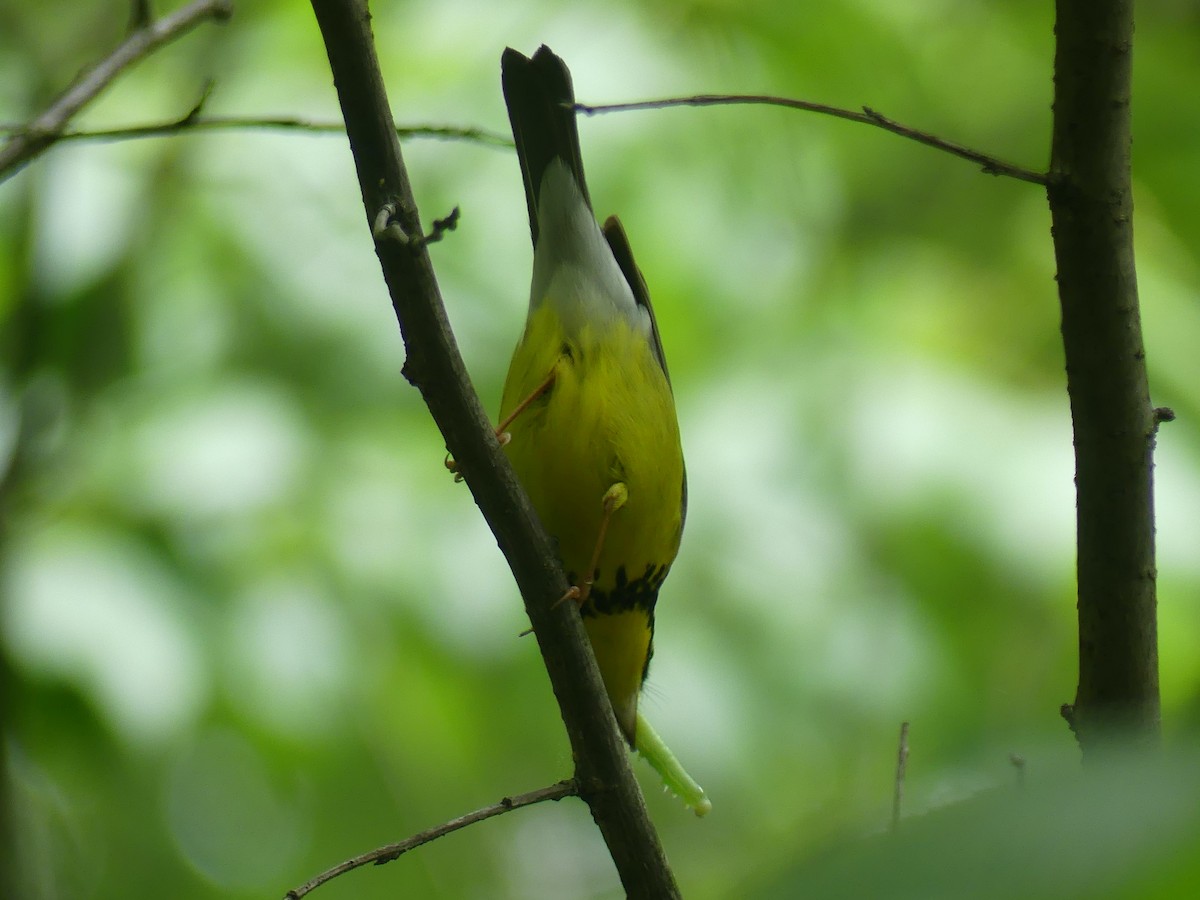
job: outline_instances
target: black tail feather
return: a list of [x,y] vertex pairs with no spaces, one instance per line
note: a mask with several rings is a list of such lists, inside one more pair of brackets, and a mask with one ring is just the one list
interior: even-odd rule
[[532,239],[536,248],[539,231],[537,219],[538,194],[545,169],[555,157],[562,158],[571,170],[586,201],[591,206],[584,177],[574,105],[574,95],[570,73],[565,63],[543,44],[530,59],[509,47],[502,55],[502,86],[524,179]]

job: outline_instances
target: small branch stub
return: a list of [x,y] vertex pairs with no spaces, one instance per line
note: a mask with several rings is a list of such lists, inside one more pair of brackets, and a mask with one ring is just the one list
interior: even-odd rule
[[1157,407],[1153,410],[1155,425],[1167,422],[1173,422],[1176,418],[1176,414],[1172,408],[1168,407]]
[[434,220],[432,230],[429,234],[412,236],[407,234],[395,217],[397,206],[393,200],[380,208],[373,222],[372,232],[376,241],[387,240],[394,241],[415,251],[442,240],[446,233],[456,229],[461,213],[457,206],[445,217]]

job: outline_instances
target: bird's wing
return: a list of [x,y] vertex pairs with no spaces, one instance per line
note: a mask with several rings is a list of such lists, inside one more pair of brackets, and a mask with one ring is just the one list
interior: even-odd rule
[[[627,236],[617,216],[610,216],[603,225],[603,234],[611,249],[621,271],[630,286],[637,304],[645,309],[649,317],[651,333],[651,345],[670,388],[670,377],[654,312],[645,280],[635,262]],[[686,469],[684,469],[681,498],[681,517],[680,528],[681,532],[686,518],[688,497]]]
[[645,309],[649,317],[652,349],[670,385],[670,377],[654,312],[645,280],[635,262],[627,236],[618,217],[614,215],[606,220],[603,227],[603,234],[624,277],[631,289],[637,305]]

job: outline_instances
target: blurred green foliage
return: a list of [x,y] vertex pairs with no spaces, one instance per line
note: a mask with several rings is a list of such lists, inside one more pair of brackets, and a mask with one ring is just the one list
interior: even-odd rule
[[[5,452],[2,627],[9,675],[3,710],[28,898],[275,897],[334,862],[570,772],[567,743],[505,564],[467,492],[444,473],[440,436],[400,372],[404,351],[378,270],[344,138],[242,130],[130,142],[62,144],[0,187],[0,444]],[[585,159],[599,214],[620,211],[654,296],[678,398],[691,486],[688,534],[659,606],[657,651],[645,706],[660,731],[715,801],[713,815],[699,823],[640,774],[686,896],[963,896],[964,859],[987,876],[988,896],[1187,896],[1200,846],[1194,765],[1118,777],[1112,791],[1074,791],[1075,747],[1056,710],[1075,690],[1072,461],[1045,197],[1035,186],[984,176],[967,163],[858,125],[771,108],[636,112],[580,120]],[[497,76],[500,49],[548,43],[572,65],[580,100],[600,102],[702,92],[767,92],[862,106],[1035,169],[1049,157],[1053,4],[900,0],[890,3],[443,4],[376,0],[373,23],[397,120],[507,129]],[[1168,743],[1186,746],[1200,723],[1200,307],[1197,95],[1200,14],[1178,0],[1140,9],[1134,99],[1138,262],[1153,399],[1180,414],[1160,435],[1157,463],[1162,685]],[[515,157],[490,145],[414,140],[404,148],[425,220],[462,206],[460,229],[432,250],[450,314],[479,392],[493,409],[525,306],[531,254]],[[187,112],[213,79],[206,113],[338,117],[320,37],[305,4],[241,2],[228,26],[203,28],[133,69],[75,123],[88,128],[171,120]],[[569,800],[489,822],[322,889],[324,897],[617,897],[616,877],[584,808]],[[0,4],[0,121],[23,122],[122,36],[125,4]],[[901,842],[875,835],[888,825],[900,721],[913,723]],[[1015,794],[1009,752],[1021,752],[1038,789]]]

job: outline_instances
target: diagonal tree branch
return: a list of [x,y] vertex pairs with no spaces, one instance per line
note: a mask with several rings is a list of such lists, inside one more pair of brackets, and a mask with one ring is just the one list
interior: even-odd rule
[[978,164],[985,173],[1013,178],[1031,183],[1043,185],[1047,183],[1047,175],[1005,162],[994,157],[903,124],[884,116],[870,107],[863,107],[861,111],[850,110],[819,103],[770,95],[696,95],[685,97],[600,105],[576,104],[576,110],[589,115],[611,112],[656,109],[684,106],[697,107],[729,105],[769,105],[822,114],[873,126]]
[[414,835],[402,841],[384,846],[347,860],[321,873],[285,895],[284,900],[300,900],[317,888],[342,875],[366,865],[381,865],[395,860],[408,851],[473,824],[523,807],[550,800],[556,801],[579,793],[574,780],[565,780],[550,786],[523,794],[504,798],[497,803],[458,817]]
[[1141,739],[1155,743],[1160,733],[1157,647],[1152,455],[1158,420],[1149,398],[1133,252],[1130,113],[1133,0],[1057,0],[1054,119],[1049,195],[1076,459],[1080,672],[1075,704],[1063,709],[1086,754],[1111,726],[1131,727]]
[[223,21],[232,14],[231,0],[195,0],[190,4],[155,21],[147,21],[145,5],[135,5],[133,19],[134,30],[114,51],[84,74],[58,97],[46,110],[0,148],[0,181],[5,180],[56,141],[68,122],[126,69],[207,19]]
[[569,588],[553,548],[498,445],[492,426],[469,382],[446,318],[389,110],[363,0],[311,0],[327,50],[359,178],[367,220],[373,226],[381,209],[392,208],[387,227],[371,229],[377,235],[376,248],[406,346],[404,373],[419,390],[508,561],[520,589],[559,705],[576,764],[575,779],[605,840],[628,897],[678,897],[678,890],[629,764],[627,747],[619,732],[575,604],[557,602]]

